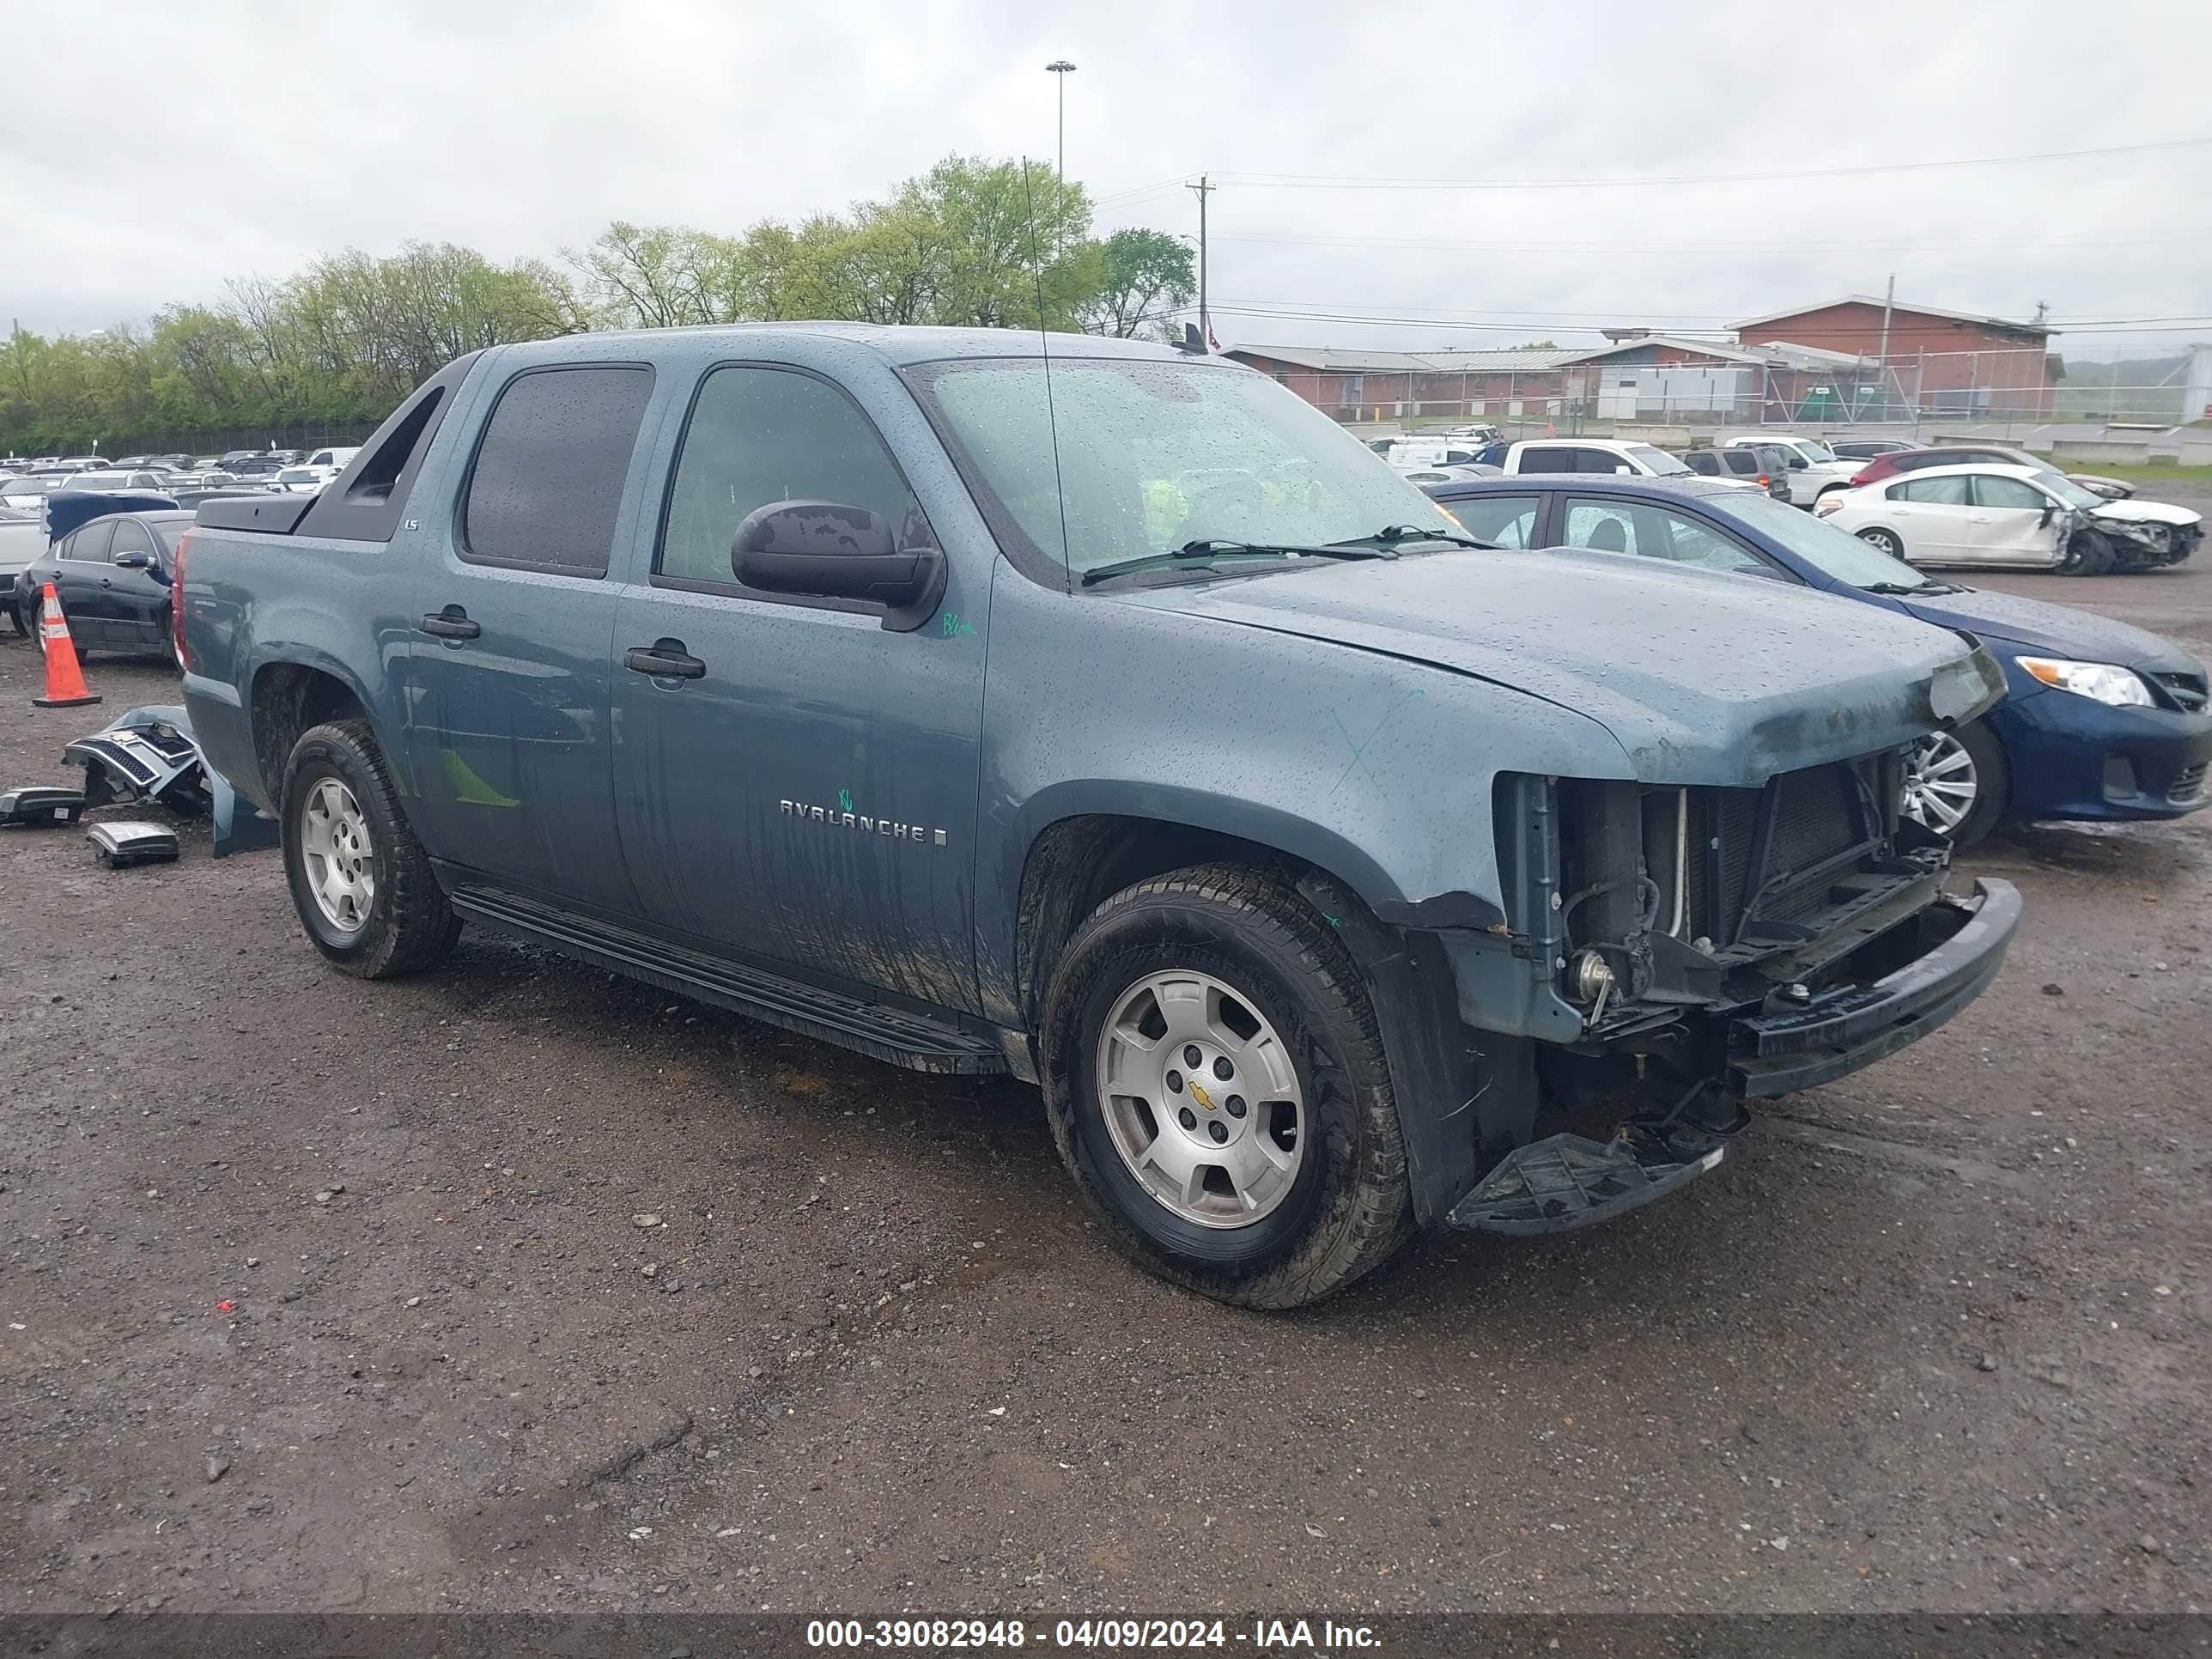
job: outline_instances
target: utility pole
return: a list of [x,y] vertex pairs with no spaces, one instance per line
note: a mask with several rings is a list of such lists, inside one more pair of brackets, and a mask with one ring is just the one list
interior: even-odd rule
[[1198,184],[1188,186],[1197,195],[1199,208],[1199,323],[1202,347],[1209,353],[1213,350],[1213,337],[1211,329],[1207,302],[1207,265],[1206,199],[1212,190],[1207,175],[1202,173]]
[[1889,274],[1885,297],[1878,356],[1878,368],[1882,390],[1884,416],[1887,414],[1889,368],[1887,361],[1889,349],[1890,331],[1894,292],[1894,272]]
[[1056,76],[1058,86],[1058,140],[1056,177],[1063,181],[1065,177],[1065,98],[1066,76],[1074,71],[1078,66],[1065,58],[1054,60],[1044,67]]

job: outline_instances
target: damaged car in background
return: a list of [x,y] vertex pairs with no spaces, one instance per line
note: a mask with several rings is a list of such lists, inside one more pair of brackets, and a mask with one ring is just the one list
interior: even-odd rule
[[1916,566],[2028,568],[2081,577],[2176,565],[2190,558],[2203,538],[2202,516],[2188,509],[2140,500],[2107,501],[2056,474],[2025,466],[1972,465],[1907,471],[1824,498],[1816,509],[1827,521]]

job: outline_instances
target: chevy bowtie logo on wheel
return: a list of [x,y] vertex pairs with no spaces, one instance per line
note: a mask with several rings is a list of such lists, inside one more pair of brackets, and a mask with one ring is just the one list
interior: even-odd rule
[[948,845],[947,832],[942,829],[931,830],[924,826],[861,814],[848,810],[812,805],[788,799],[779,800],[781,815],[798,820],[848,829],[861,833],[933,844],[941,848]]

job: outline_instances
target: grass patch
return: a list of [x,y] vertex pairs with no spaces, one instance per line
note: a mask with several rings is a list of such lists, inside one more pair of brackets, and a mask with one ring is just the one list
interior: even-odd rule
[[2123,464],[2094,460],[2073,461],[2046,456],[2043,457],[2063,471],[2117,478],[2142,484],[2163,484],[2198,489],[2212,489],[2212,465],[2184,465],[2175,463]]

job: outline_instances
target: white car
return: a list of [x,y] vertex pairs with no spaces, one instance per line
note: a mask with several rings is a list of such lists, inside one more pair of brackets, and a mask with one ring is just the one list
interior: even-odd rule
[[360,452],[360,446],[321,448],[313,452],[304,465],[327,468],[331,476],[335,476],[344,469]]
[[336,470],[326,466],[301,465],[281,469],[266,482],[264,488],[272,493],[314,493],[319,491],[336,475]]
[[1394,470],[1407,481],[1420,485],[1466,482],[1479,478],[1503,476],[1497,466],[1472,463],[1432,466],[1393,463]]
[[1474,464],[1482,443],[1474,440],[1397,439],[1381,444],[1376,450],[1389,465],[1402,472],[1415,467],[1439,467]]
[[[1506,475],[1580,473],[1659,478],[1700,477],[1679,458],[1648,443],[1617,440],[1553,438],[1490,446],[1482,452],[1483,461],[1498,465]],[[1719,478],[1708,481],[1746,489],[1760,490],[1761,485],[1747,479]]]
[[1850,480],[1867,463],[1839,458],[1819,438],[1766,433],[1732,434],[1723,441],[1723,447],[1768,445],[1781,449],[1789,460],[1788,480],[1790,502],[1802,507],[1813,507],[1823,495],[1849,488]]
[[2078,576],[2179,563],[2192,554],[2203,535],[2201,515],[2187,509],[2135,500],[2108,501],[2063,477],[2025,465],[1960,465],[1902,473],[1823,499],[1817,509],[1829,522],[1916,566],[1981,565],[2040,569]]

